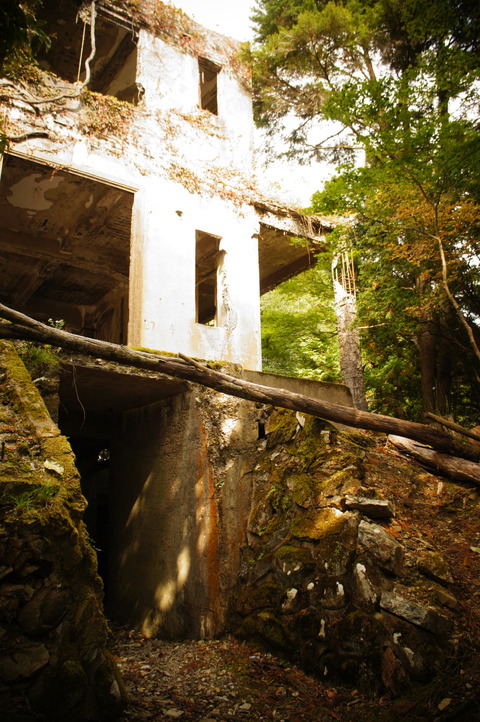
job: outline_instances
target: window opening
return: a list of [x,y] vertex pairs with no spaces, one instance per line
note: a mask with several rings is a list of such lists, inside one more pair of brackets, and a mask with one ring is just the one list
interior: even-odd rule
[[217,79],[220,68],[212,62],[206,59],[199,59],[199,71],[200,107],[203,109],[217,115],[218,111]]
[[222,254],[219,248],[221,238],[200,231],[196,231],[196,252],[195,267],[196,275],[195,279],[196,293],[196,322],[202,324],[217,326],[217,304],[218,284],[217,275],[218,264]]
[[[137,103],[140,98],[136,82],[137,60],[137,37],[131,30],[108,20],[97,11],[95,22],[95,51],[90,63],[90,77],[88,88],[93,91],[112,96],[125,101]],[[85,62],[92,52],[90,33],[90,14],[78,14],[78,7],[70,0],[43,0],[42,19],[45,24],[43,28],[52,39],[51,47],[39,57],[40,67],[53,73],[71,83],[85,80]]]
[[84,177],[63,168],[54,170],[48,165],[5,153],[0,181],[0,298],[4,303],[45,322],[51,319],[64,322],[66,330],[124,345],[127,341],[131,222],[134,194],[96,179]]

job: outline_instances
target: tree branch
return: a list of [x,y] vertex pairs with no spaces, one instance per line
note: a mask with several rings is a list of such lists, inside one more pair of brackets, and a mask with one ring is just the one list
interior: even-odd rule
[[480,434],[474,432],[467,429],[456,423],[442,417],[434,414],[430,412],[426,412],[424,415],[425,417],[430,419],[445,427],[453,430],[463,435],[473,439],[480,442]]
[[460,321],[467,333],[472,348],[477,359],[480,360],[480,350],[475,339],[472,328],[466,319],[457,301],[451,292],[448,281],[448,272],[446,259],[443,244],[440,236],[438,234],[437,239],[440,254],[442,269],[442,277],[444,289],[450,301],[458,316]]

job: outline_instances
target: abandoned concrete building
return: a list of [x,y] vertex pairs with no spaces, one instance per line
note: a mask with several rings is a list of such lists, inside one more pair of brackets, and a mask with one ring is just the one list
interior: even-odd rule
[[[247,68],[240,62],[238,43],[199,26],[182,13],[155,0],[139,2],[104,0],[83,4],[70,0],[43,0],[45,27],[53,42],[39,59],[39,67],[21,85],[1,86],[6,130],[15,138],[2,158],[0,194],[0,297],[5,304],[41,320],[63,321],[69,331],[117,343],[239,365],[247,378],[261,378],[260,295],[309,266],[323,245],[329,224],[319,218],[305,219],[300,213],[262,194],[254,178],[252,102]],[[257,410],[249,403],[231,399],[165,377],[148,375],[79,358],[62,364],[59,391],[59,427],[72,441],[88,502],[87,521],[102,552],[100,561],[112,614],[152,634],[205,636],[221,631],[238,565],[248,511],[251,451],[258,439]],[[330,394],[330,399],[351,405],[346,388],[311,384],[310,393]],[[264,383],[280,383],[270,376]]]

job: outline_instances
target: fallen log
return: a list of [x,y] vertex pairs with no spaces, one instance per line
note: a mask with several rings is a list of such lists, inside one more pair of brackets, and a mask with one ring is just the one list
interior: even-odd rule
[[393,435],[389,435],[388,439],[398,450],[409,455],[422,465],[453,480],[472,483],[480,486],[480,464],[461,458],[440,453],[419,443],[406,438]]
[[439,424],[456,432],[462,435],[480,442],[480,434],[470,430],[466,429],[460,425],[452,421],[443,418],[430,412],[425,413],[425,417],[434,421]]
[[456,439],[449,434],[430,426],[321,401],[297,393],[256,384],[217,371],[186,357],[162,356],[99,340],[81,336],[48,326],[0,303],[0,317],[11,323],[0,323],[0,338],[13,339],[25,339],[48,344],[139,368],[163,373],[211,388],[217,391],[244,399],[302,412],[327,420],[358,428],[402,436],[430,446],[440,451],[476,461],[480,459],[480,444]]

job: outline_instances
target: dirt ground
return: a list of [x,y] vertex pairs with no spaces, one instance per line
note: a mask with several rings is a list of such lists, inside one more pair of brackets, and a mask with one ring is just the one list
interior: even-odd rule
[[437,685],[418,688],[409,696],[393,701],[387,699],[371,700],[352,688],[327,685],[307,675],[294,666],[231,637],[219,640],[176,642],[148,639],[133,631],[116,629],[113,650],[123,675],[129,702],[122,720],[158,720],[179,719],[187,721],[247,720],[296,722],[340,720],[344,722],[393,720],[457,720],[461,722],[473,722],[480,719],[480,698],[475,670],[465,671],[439,691]]

